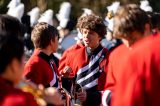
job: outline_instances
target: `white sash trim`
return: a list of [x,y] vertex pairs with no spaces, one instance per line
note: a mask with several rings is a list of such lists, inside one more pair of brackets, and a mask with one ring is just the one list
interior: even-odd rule
[[78,80],[77,83],[79,84],[85,80],[89,78],[95,74],[99,71],[99,66],[90,73],[86,76]]
[[52,87],[56,82],[56,75],[54,71],[53,72],[53,78],[51,82],[50,83],[50,87]]
[[107,102],[106,102],[109,95],[111,91],[109,90],[105,90],[102,96],[102,106],[108,106]]
[[83,85],[83,89],[87,90],[87,89],[91,88],[99,83],[97,83],[98,79],[99,78],[96,79],[88,84],[87,83],[84,87]]
[[102,53],[103,49],[102,49],[93,60],[89,62],[89,64],[85,66],[78,70],[77,75],[78,75],[84,72],[88,69],[93,65],[94,65],[94,64],[100,57]]

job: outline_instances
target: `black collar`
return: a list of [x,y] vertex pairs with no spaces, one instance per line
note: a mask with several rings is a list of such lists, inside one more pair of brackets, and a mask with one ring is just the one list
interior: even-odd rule
[[91,55],[95,55],[94,56],[98,54],[103,48],[101,45],[101,44],[92,52],[89,51],[89,48],[86,48],[87,55],[90,57]]
[[40,57],[49,63],[50,63],[51,57],[52,56],[49,56],[43,52],[42,51],[37,55]]

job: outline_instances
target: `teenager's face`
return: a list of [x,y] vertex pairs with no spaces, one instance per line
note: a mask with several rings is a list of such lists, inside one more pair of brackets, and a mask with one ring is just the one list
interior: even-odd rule
[[83,41],[85,45],[86,46],[92,48],[90,49],[97,47],[100,43],[101,37],[95,32],[89,29],[85,29],[85,28],[81,30],[82,35],[83,37]]
[[54,53],[57,51],[58,47],[58,36],[56,36],[55,39],[51,40],[51,44],[53,52]]

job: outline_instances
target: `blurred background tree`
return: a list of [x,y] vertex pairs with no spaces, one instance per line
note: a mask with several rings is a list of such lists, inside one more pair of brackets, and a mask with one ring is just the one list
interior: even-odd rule
[[[36,6],[38,6],[40,9],[41,13],[45,11],[45,10],[49,8],[54,10],[54,16],[57,12],[58,13],[60,6],[61,3],[65,1],[69,1],[72,5],[71,14],[71,19],[76,20],[76,18],[82,14],[82,8],[87,8],[92,9],[95,13],[100,15],[104,17],[106,15],[107,11],[106,6],[110,5],[113,2],[118,0],[21,0],[25,5],[25,14],[29,11]],[[7,12],[7,6],[10,1],[11,0],[0,0],[0,13],[3,14]],[[160,0],[149,0],[150,4],[152,7],[154,11],[159,12],[160,10]],[[139,1],[141,0],[119,0],[121,3],[122,4],[134,3],[139,4]]]

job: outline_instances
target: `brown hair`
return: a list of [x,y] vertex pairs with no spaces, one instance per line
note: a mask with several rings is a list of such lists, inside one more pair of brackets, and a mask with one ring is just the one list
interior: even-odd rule
[[148,23],[149,23],[149,19],[147,15],[147,13],[140,9],[138,5],[134,4],[128,4],[128,5],[120,7],[115,15],[114,20],[114,26],[113,35],[117,38],[123,38],[128,36],[129,37],[131,32],[136,31],[137,31],[143,34],[145,29],[145,24]]
[[39,23],[36,25],[35,26],[33,29],[31,36],[31,40],[33,41],[35,48],[42,48],[42,49],[47,47],[49,44],[51,40],[55,39],[56,36],[58,36],[58,32],[56,28],[44,22],[40,22],[42,23]]
[[100,17],[94,14],[90,14],[92,15],[81,16],[78,20],[77,24],[77,28],[79,28],[81,32],[81,29],[86,28],[86,29],[90,29],[90,30],[94,31],[102,38],[105,36],[106,32],[106,27],[104,23],[103,24],[103,19]]

